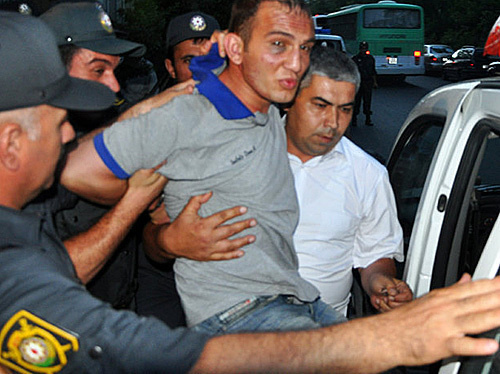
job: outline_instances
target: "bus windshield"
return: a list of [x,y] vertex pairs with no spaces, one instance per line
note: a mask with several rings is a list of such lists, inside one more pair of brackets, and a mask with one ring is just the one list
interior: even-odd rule
[[364,9],[363,26],[365,28],[387,28],[410,29],[419,29],[421,26],[421,19],[419,10],[410,9],[376,8]]

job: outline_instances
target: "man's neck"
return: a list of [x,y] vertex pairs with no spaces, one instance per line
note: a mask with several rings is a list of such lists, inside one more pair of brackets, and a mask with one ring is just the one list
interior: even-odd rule
[[268,100],[264,99],[247,84],[239,68],[230,63],[227,67],[219,76],[220,80],[252,113],[256,112],[267,113],[271,104]]
[[30,194],[26,192],[30,190],[25,184],[21,183],[14,183],[15,176],[11,174],[8,178],[4,179],[2,174],[0,177],[1,181],[8,180],[12,183],[6,183],[0,184],[0,205],[6,207],[13,209],[20,210],[35,196],[31,196],[36,194],[33,190]]
[[12,198],[7,195],[3,195],[1,190],[0,192],[3,196],[0,199],[0,206],[2,206],[13,209],[17,210],[21,210],[22,208],[25,204],[24,202],[18,201],[18,199],[14,198]]

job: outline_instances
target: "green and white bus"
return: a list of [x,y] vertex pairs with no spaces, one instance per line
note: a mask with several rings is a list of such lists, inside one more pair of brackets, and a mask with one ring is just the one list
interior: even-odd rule
[[359,4],[343,7],[339,11],[317,17],[323,29],[328,28],[332,34],[343,36],[348,54],[354,55],[358,53],[360,41],[368,41],[370,53],[374,56],[376,63],[376,70],[379,75],[394,75],[403,77],[409,75],[419,75],[425,73],[423,54],[424,42],[424,16],[422,7],[415,5],[403,4],[392,1],[384,0],[377,3],[365,4]]

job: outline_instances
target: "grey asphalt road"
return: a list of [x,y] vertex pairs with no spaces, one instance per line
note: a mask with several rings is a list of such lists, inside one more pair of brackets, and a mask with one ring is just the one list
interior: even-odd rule
[[372,127],[368,127],[363,124],[365,119],[363,114],[358,115],[358,126],[348,129],[347,136],[366,151],[372,154],[375,154],[385,160],[388,158],[394,142],[401,127],[410,111],[418,102],[423,97],[434,89],[449,83],[436,76],[416,76],[414,77],[407,77],[405,81],[401,83],[391,82],[381,82],[380,86],[373,91],[372,106],[372,120],[375,125]]

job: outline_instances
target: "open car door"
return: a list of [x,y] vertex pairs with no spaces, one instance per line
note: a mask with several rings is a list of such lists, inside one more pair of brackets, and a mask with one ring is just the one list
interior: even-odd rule
[[[465,271],[477,278],[492,277],[498,273],[500,248],[500,225],[497,221],[500,208],[500,79],[468,82],[443,87],[424,97],[411,113],[401,130],[388,162],[388,168],[398,207],[398,214],[404,233],[406,258],[403,278],[413,290],[416,297],[422,296],[432,289],[450,285],[456,282]],[[443,370],[459,370],[464,358],[449,361]],[[428,369],[435,373],[439,369],[438,365]],[[483,371],[467,371],[471,373],[480,373]]]
[[463,272],[474,273],[480,256],[498,215],[500,202],[500,81],[476,82],[446,86],[427,95],[412,112],[402,129],[389,159],[388,168],[397,201],[399,218],[404,232],[406,258],[404,278],[418,297],[435,288],[450,285],[457,281]]

